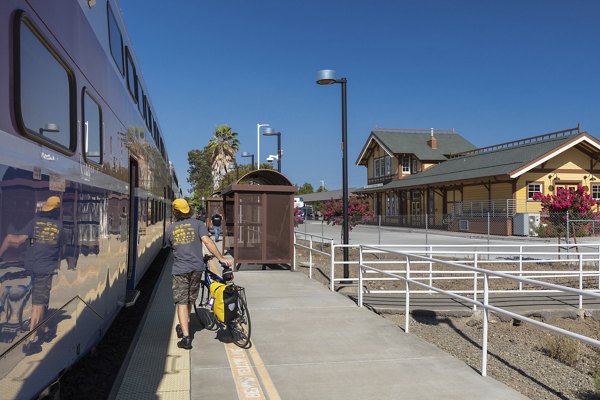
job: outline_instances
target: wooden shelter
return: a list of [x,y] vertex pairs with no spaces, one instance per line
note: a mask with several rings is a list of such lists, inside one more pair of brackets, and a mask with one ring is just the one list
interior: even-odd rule
[[293,259],[293,199],[296,189],[284,175],[272,170],[256,170],[245,175],[235,183],[226,187],[222,193],[225,225],[227,229],[224,238],[224,246],[232,251],[236,265],[245,264],[291,264]]

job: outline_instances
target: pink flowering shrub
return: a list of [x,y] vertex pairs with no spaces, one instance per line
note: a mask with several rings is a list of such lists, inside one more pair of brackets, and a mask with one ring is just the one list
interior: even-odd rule
[[304,222],[305,215],[302,209],[298,207],[295,207],[294,210],[294,222],[295,226]]
[[[598,212],[592,210],[592,207],[599,205],[599,201],[591,197],[586,187],[580,186],[576,190],[572,189],[560,188],[557,189],[556,195],[544,195],[540,193],[535,193],[532,200],[541,201],[542,211],[543,216],[537,232],[541,236],[549,237],[565,235],[566,229],[567,213],[569,220],[574,221],[583,220],[587,221],[594,220],[598,220]],[[574,232],[576,236],[588,236],[592,230],[592,224],[579,222],[573,222],[570,234]]]
[[[366,223],[370,221],[374,218],[374,210],[371,209],[367,200],[362,197],[356,196],[351,196],[348,201],[348,205],[349,231],[358,224],[362,223]],[[336,200],[332,199],[325,202],[322,209],[323,220],[328,224],[335,225],[342,225],[343,221],[343,201],[340,199]]]

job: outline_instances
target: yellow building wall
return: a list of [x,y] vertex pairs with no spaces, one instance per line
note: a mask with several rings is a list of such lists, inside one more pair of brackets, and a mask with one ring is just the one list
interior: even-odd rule
[[512,189],[512,183],[499,183],[497,184],[492,184],[491,189],[491,198],[494,200],[500,200],[511,199],[513,198]]
[[[539,212],[541,208],[540,202],[528,201],[527,196],[527,184],[533,182],[539,182],[543,184],[543,195],[555,194],[554,186],[560,185],[561,182],[575,182],[580,185],[587,186],[590,190],[589,181],[582,178],[590,174],[585,170],[589,168],[590,162],[589,156],[576,149],[572,148],[562,153],[548,161],[544,166],[545,169],[553,170],[549,172],[528,172],[519,177],[517,181],[517,189],[516,196],[517,212]],[[558,176],[559,180],[555,180]]]
[[399,170],[398,172],[399,165],[397,157],[392,157],[391,162],[391,175],[394,177],[399,177]]
[[577,149],[571,148],[548,161],[545,166],[545,168],[550,169],[580,169],[584,170],[590,167],[590,160],[588,156]]
[[489,200],[489,194],[487,188],[482,185],[477,186],[465,186],[463,190],[464,196],[464,201],[479,200]]
[[422,171],[424,171],[436,165],[439,165],[436,163],[423,163],[421,164],[422,166]]

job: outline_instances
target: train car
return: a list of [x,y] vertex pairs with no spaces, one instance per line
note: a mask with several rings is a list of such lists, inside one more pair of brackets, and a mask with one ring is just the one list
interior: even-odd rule
[[170,201],[181,193],[175,172],[169,160],[157,116],[121,16],[116,0],[1,0],[0,5],[0,80],[0,303],[0,398],[33,399],[55,382],[62,372],[86,353],[101,339],[120,309],[135,297],[136,286],[161,248],[164,231],[170,221]]

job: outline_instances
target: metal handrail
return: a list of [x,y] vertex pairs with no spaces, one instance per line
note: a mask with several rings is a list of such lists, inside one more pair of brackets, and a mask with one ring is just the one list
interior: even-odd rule
[[[333,273],[333,263],[334,253],[333,249],[334,245],[334,239],[315,234],[311,234],[304,232],[298,231],[294,231],[294,239],[293,270],[296,270],[296,248],[298,247],[303,248],[309,250],[309,278],[312,279],[312,269],[313,265],[312,258],[314,252],[328,256],[331,258],[331,270]],[[317,238],[321,239],[321,245],[325,239],[329,242],[331,253],[324,252],[313,247],[313,238]],[[309,242],[309,246],[305,246],[297,242],[297,235],[310,236]],[[333,292],[334,288],[334,283],[332,280],[330,283],[330,288]]]
[[[404,276],[393,273],[364,264],[363,255],[364,249],[375,247],[362,245],[359,248],[358,306],[363,308],[363,270],[369,269],[405,282],[405,332],[409,333],[410,309],[410,293],[409,284],[420,286],[441,294],[467,302],[476,306],[482,307],[484,311],[482,357],[482,365],[481,372],[483,376],[487,376],[487,352],[489,311],[493,311],[534,325],[550,331],[576,339],[600,348],[600,340],[582,335],[514,313],[503,308],[494,306],[489,304],[489,280],[491,276],[517,281],[521,283],[533,284],[552,289],[577,294],[582,298],[582,296],[600,298],[600,293],[582,290],[517,276],[501,272],[488,270],[474,266],[473,267],[454,262],[408,253],[390,250],[386,252],[398,255],[405,259],[406,267]],[[411,271],[410,267],[412,257],[430,262],[445,264],[483,275],[484,279],[484,297],[483,302],[473,299],[423,283],[411,278]]]

